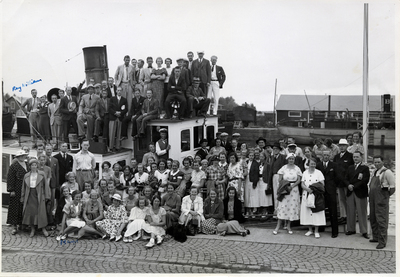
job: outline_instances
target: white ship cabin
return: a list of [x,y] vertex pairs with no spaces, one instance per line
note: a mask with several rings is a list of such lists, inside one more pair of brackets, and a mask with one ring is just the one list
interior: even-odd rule
[[[198,117],[191,119],[186,119],[182,121],[178,120],[172,120],[158,119],[150,121],[147,127],[145,138],[141,138],[134,141],[130,138],[122,142],[122,147],[133,149],[133,155],[140,163],[142,160],[143,154],[149,151],[148,148],[150,142],[157,142],[160,138],[159,130],[165,127],[168,131],[167,139],[171,147],[168,157],[181,161],[189,155],[193,157],[200,148],[200,140],[204,138],[208,139],[209,143],[215,138],[216,132],[218,132],[218,116],[211,116],[206,118]],[[131,132],[131,126],[128,131],[129,135]]]

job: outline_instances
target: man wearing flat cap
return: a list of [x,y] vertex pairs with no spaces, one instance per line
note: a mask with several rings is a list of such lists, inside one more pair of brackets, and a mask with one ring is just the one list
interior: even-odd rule
[[169,156],[168,157],[168,153],[171,148],[171,147],[168,142],[167,137],[168,131],[166,128],[162,128],[159,130],[161,138],[156,142],[156,152],[159,158],[162,159],[167,160]]
[[196,77],[194,79],[193,77],[193,82],[192,86],[189,87],[186,94],[188,103],[189,117],[192,118],[192,117],[197,115],[202,116],[206,116],[210,103],[210,99],[207,98],[205,94],[199,86],[200,84],[200,79]]
[[95,117],[96,119],[95,111],[98,100],[99,101],[100,97],[94,94],[94,88],[92,84],[87,85],[87,94],[83,95],[81,99],[79,108],[77,122],[78,128],[79,140],[85,138],[84,123],[87,122],[87,131],[86,138],[89,139],[93,138],[95,123]]
[[222,67],[217,65],[216,64],[217,60],[217,56],[211,56],[211,80],[210,85],[208,89],[207,97],[211,99],[212,95],[214,99],[213,115],[217,114],[219,100],[220,96],[220,92],[219,90],[223,88],[223,85],[226,79],[225,73]]
[[[185,59],[183,58],[178,58],[176,61],[181,71],[180,73],[180,77],[184,79],[186,84],[186,86],[190,86],[192,82],[191,81],[191,74],[190,70],[185,67],[184,65]],[[173,69],[170,78],[175,78],[175,72]]]
[[211,79],[211,69],[209,60],[205,59],[204,56],[204,51],[197,51],[198,57],[199,58],[192,62],[192,68],[191,72],[192,74],[192,78],[196,77],[200,78],[200,85],[201,89],[205,92],[207,92],[210,85]]

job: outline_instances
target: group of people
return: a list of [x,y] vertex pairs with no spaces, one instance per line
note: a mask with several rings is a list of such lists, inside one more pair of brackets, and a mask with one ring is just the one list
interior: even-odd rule
[[[116,151],[120,149],[122,141],[127,138],[128,125],[132,122],[132,130],[131,134],[134,139],[144,137],[147,123],[163,114],[165,119],[177,118],[182,120],[196,116],[207,116],[210,112],[211,98],[214,98],[213,115],[217,114],[218,103],[220,95],[219,90],[223,87],[226,77],[223,67],[216,65],[218,57],[212,56],[210,61],[204,58],[204,51],[197,51],[198,59],[194,59],[194,52],[187,52],[187,58],[177,58],[177,67],[172,67],[172,58],[165,58],[165,67],[163,67],[164,60],[160,57],[156,58],[154,67],[152,56],[146,59],[147,67],[142,59],[131,59],[127,54],[124,58],[124,63],[117,68],[114,78],[110,77],[100,83],[95,84],[94,79],[90,79],[86,89],[82,89],[84,81],[76,88],[66,87],[65,91],[60,89],[57,93],[51,94],[51,104],[46,100],[46,96],[38,98],[36,89],[31,90],[32,98],[27,99],[21,106],[22,110],[27,114],[33,143],[35,148],[39,134],[44,141],[52,139],[57,149],[60,142],[69,142],[70,128],[74,130],[80,140],[87,139],[97,141],[101,135],[103,143],[107,143],[110,151]],[[73,89],[77,90],[74,96]]]
[[[76,231],[78,238],[87,235],[131,242],[145,236],[150,239],[147,248],[162,243],[167,229],[182,225],[188,234],[202,233],[223,235],[233,233],[245,236],[250,233],[241,224],[244,220],[257,214],[263,217],[269,215],[277,219],[277,224],[272,233],[278,235],[282,222],[288,234],[293,234],[290,222],[300,220],[301,225],[308,226],[307,236],[320,237],[320,229],[326,225],[325,210],[329,211],[333,239],[338,237],[338,224],[347,224],[346,236],[356,234],[356,216],[362,236],[369,239],[367,228],[367,208],[369,199],[372,236],[371,242],[378,242],[377,249],[386,247],[390,195],[394,194],[395,184],[392,171],[383,166],[383,156],[375,156],[373,160],[375,167],[371,179],[369,167],[362,163],[363,157],[362,147],[359,143],[362,134],[356,133],[340,140],[336,146],[331,139],[317,139],[314,146],[302,149],[295,144],[294,137],[271,144],[260,136],[252,147],[240,141],[240,133],[234,133],[228,141],[228,133],[218,133],[209,147],[207,139],[201,140],[201,147],[194,157],[189,156],[183,159],[182,163],[156,150],[156,145],[150,144],[150,150],[140,162],[133,158],[129,165],[111,164],[106,161],[101,166],[101,176],[97,175],[94,157],[88,150],[90,142],[86,139],[82,143],[82,150],[72,156],[67,153],[67,143],[61,144],[60,153],[53,156],[50,143],[44,147],[39,144],[37,157],[29,157],[29,148],[19,151],[8,173],[7,188],[10,193],[10,202],[7,223],[13,225],[12,233],[17,234],[18,226],[29,225],[32,237],[37,227],[47,236],[46,226],[62,225],[57,239],[61,239]],[[340,218],[337,213],[339,204]]]

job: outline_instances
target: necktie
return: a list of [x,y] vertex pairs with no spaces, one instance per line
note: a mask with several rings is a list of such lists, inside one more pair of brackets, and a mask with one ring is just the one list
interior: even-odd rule
[[91,105],[92,96],[90,94],[89,101],[89,108]]
[[212,68],[212,72],[214,72],[214,69],[215,65],[213,65]]
[[35,107],[36,99],[37,98],[33,98],[33,104],[32,108],[34,108]]
[[327,166],[327,162],[324,163],[324,167],[326,170]]
[[344,154],[345,153],[340,153],[340,158],[342,158]]
[[66,154],[64,152],[64,158],[66,161],[67,157]]

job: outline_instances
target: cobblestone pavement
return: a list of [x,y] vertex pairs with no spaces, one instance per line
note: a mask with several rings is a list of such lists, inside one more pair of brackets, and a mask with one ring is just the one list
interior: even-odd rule
[[60,245],[53,237],[45,238],[39,234],[30,240],[28,233],[19,233],[13,237],[10,233],[10,227],[2,225],[2,272],[45,272],[94,273],[98,272],[109,273],[258,273],[262,272],[267,273],[395,273],[395,251],[387,251],[351,249],[305,245],[295,245],[278,243],[262,243],[243,241],[222,240],[215,236],[207,236],[207,238],[189,237],[187,242],[181,243],[171,240],[165,242],[160,246],[149,249],[145,248],[146,241],[141,241],[128,244],[121,242],[112,242],[100,240],[80,240],[75,244]]

